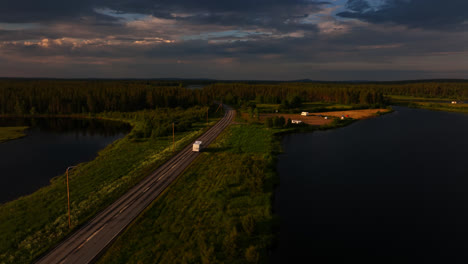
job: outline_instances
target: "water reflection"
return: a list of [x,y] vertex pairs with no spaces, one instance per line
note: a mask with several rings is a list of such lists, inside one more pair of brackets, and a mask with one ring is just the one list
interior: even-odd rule
[[275,208],[281,219],[279,242],[272,259],[272,263],[301,263],[303,258],[312,263],[464,263],[468,257],[468,165],[468,115],[396,107],[396,112],[382,117],[358,122],[350,126],[336,130],[285,136],[283,143],[284,154],[279,157],[278,170],[281,182],[275,197]]
[[31,127],[26,132],[27,136],[23,138],[5,142],[0,144],[0,179],[2,183],[0,187],[0,202],[2,203],[33,192],[43,186],[48,185],[51,178],[64,173],[66,167],[94,159],[99,151],[114,141],[124,136],[132,128],[127,124],[119,122],[105,120],[62,118],[0,118],[0,126],[27,126]]
[[83,135],[92,135],[97,134],[105,136],[112,136],[120,133],[123,131],[127,131],[131,128],[128,124],[109,120],[89,119],[67,118],[24,118],[2,117],[0,120],[0,126],[4,127],[7,126],[27,126],[36,131],[59,133],[68,133],[73,132],[80,133]]

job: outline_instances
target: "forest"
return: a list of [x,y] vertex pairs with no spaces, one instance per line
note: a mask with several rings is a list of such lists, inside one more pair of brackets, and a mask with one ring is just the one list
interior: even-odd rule
[[[395,83],[330,83],[308,82],[226,82],[206,81],[193,90],[189,81],[133,80],[66,80],[38,79],[0,79],[0,115],[59,115],[116,120],[131,124],[133,128],[127,136],[101,151],[95,160],[80,164],[71,175],[71,183],[78,192],[72,192],[72,225],[76,229],[172,156],[174,151],[179,151],[198,137],[222,115],[214,101],[222,101],[257,117],[262,108],[274,105],[274,109],[292,111],[306,106],[308,102],[321,102],[351,105],[352,108],[386,106],[394,96],[423,97],[463,100],[468,99],[468,83],[443,81]],[[157,258],[162,262],[178,256],[188,263],[212,262],[237,263],[259,263],[266,259],[277,221],[272,213],[271,202],[275,178],[274,157],[279,149],[277,135],[291,128],[291,123],[280,116],[267,119],[264,125],[252,122],[233,125],[204,153],[194,169],[187,172],[155,206],[147,210],[133,230],[125,234],[123,241],[132,243],[119,242],[103,260],[114,263],[128,263],[135,259],[152,261]],[[0,206],[0,263],[24,263],[31,262],[70,233],[66,220],[66,203],[64,174],[52,179],[50,185],[32,194]],[[323,129],[342,126],[348,123],[333,123]],[[159,243],[146,243],[155,236]],[[196,223],[180,216],[194,217]],[[173,124],[175,131],[175,146],[172,137]],[[136,251],[123,245],[137,246]],[[187,238],[181,244],[179,237]],[[169,244],[170,250],[164,249]]]
[[208,105],[217,99],[235,106],[254,100],[259,103],[266,103],[283,104],[286,108],[293,107],[299,102],[306,102],[315,101],[381,106],[389,103],[388,95],[401,95],[419,97],[458,99],[468,98],[468,82],[415,82],[399,83],[395,82],[383,83],[318,83],[308,82],[302,83],[280,82],[275,83],[247,82],[215,82],[208,84],[201,89],[186,89],[187,81],[121,80],[80,80],[28,79],[0,79],[0,114],[14,114],[18,115],[35,114],[72,114],[114,112],[128,112],[148,109],[181,107],[185,109],[196,105]]

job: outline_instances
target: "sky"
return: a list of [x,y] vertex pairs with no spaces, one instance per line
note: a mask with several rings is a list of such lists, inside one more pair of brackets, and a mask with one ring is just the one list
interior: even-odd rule
[[357,80],[399,80],[445,78],[468,78],[468,0],[217,0],[0,0],[0,77],[101,78],[205,78],[231,80],[289,80],[308,79],[330,81]]

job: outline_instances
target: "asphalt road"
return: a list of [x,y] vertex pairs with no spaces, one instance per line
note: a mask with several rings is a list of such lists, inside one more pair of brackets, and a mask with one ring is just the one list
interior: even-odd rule
[[[123,230],[148,206],[187,168],[200,153],[192,151],[192,145],[189,145],[130,190],[69,237],[36,262],[41,264],[64,263],[90,263],[96,260]],[[225,105],[225,116],[204,134],[197,139],[204,142],[205,147],[213,141],[231,122],[235,115],[235,111]]]

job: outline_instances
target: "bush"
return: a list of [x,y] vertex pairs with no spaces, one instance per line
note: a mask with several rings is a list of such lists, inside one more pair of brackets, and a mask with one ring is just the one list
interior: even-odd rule
[[255,227],[255,223],[254,219],[251,215],[247,215],[242,218],[242,225],[244,232],[245,232],[249,235],[251,235],[254,231]]
[[223,243],[224,249],[228,257],[232,258],[235,257],[237,251],[238,245],[237,247],[238,234],[237,229],[234,227],[230,233],[225,237]]
[[255,246],[249,246],[246,250],[245,255],[246,261],[247,259],[247,263],[258,263],[259,259],[259,254]]

